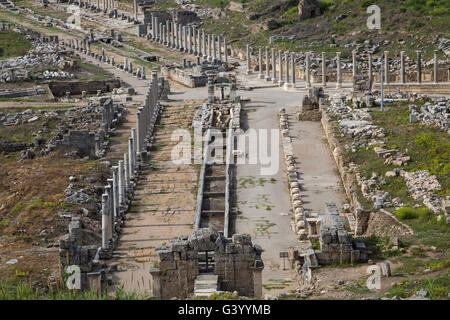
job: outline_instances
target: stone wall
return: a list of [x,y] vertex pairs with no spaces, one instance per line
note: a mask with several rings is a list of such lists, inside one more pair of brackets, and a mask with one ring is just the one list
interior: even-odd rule
[[152,277],[153,293],[161,299],[170,299],[175,297],[181,299],[189,298],[194,292],[194,282],[199,273],[199,252],[214,252],[215,265],[213,273],[219,276],[220,290],[227,291],[237,291],[240,296],[257,297],[262,296],[262,286],[261,273],[264,266],[261,256],[262,249],[257,245],[253,245],[250,235],[233,235],[232,239],[225,238],[218,232],[210,228],[204,228],[193,232],[189,237],[181,237],[171,241],[170,246],[157,247],[159,261],[154,263],[150,270]]
[[319,264],[348,263],[354,263],[367,261],[367,254],[365,246],[361,240],[353,239],[349,236],[342,218],[339,214],[337,207],[334,203],[326,203],[325,217],[321,221],[319,240],[320,242],[320,251],[315,251],[316,256]]
[[183,70],[178,68],[168,67],[161,67],[161,71],[163,76],[174,81],[181,83],[189,87],[193,88],[206,86],[207,79],[206,75],[202,75],[200,74],[196,75]]
[[112,79],[108,80],[104,80],[82,81],[49,81],[49,87],[52,92],[54,96],[65,96],[67,91],[75,95],[80,94],[84,91],[89,94],[96,94],[98,90],[109,92],[114,88],[119,88],[121,85],[121,81],[118,79]]

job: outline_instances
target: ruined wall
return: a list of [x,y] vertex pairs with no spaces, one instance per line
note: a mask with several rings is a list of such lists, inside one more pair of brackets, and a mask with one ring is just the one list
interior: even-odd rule
[[342,218],[339,214],[337,207],[334,203],[326,203],[325,218],[322,219],[319,238],[321,251],[315,251],[316,256],[319,264],[346,263],[355,263],[361,261],[367,261],[367,254],[365,246],[361,240],[353,239],[349,236]]
[[99,90],[105,91],[107,92],[112,91],[113,88],[120,88],[121,84],[120,80],[116,79],[112,79],[108,80],[104,80],[82,81],[53,81],[49,82],[49,87],[52,92],[54,96],[64,96],[68,91],[72,94],[81,94],[83,90],[91,94],[95,94]]
[[178,68],[162,67],[161,70],[163,76],[192,88],[206,86],[207,78],[205,75],[197,75],[191,74],[185,71]]
[[262,295],[262,288],[261,273],[264,266],[261,257],[262,249],[257,245],[252,244],[250,235],[233,235],[232,239],[228,239],[216,231],[210,228],[203,228],[193,232],[190,237],[182,237],[171,241],[170,247],[158,247],[157,251],[160,261],[154,264],[150,271],[153,281],[153,293],[161,299],[169,299],[176,297],[181,299],[190,297],[193,293],[195,280],[199,273],[199,251],[214,251],[215,263],[214,274],[219,276],[220,290],[231,291],[237,291],[239,295],[252,297]]

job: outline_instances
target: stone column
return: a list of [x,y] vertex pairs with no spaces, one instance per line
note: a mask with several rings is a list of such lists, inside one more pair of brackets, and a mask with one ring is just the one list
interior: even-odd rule
[[384,51],[384,66],[385,80],[385,84],[389,84],[389,66],[388,55],[389,51]]
[[251,69],[250,52],[250,48],[248,43],[247,42],[246,49],[247,65],[247,73],[248,75],[251,74]]
[[130,180],[133,180],[134,176],[134,172],[133,157],[133,151],[134,153],[133,144],[133,140],[131,136],[128,140],[128,151],[129,165],[128,170],[129,168],[129,172],[128,176]]
[[108,209],[108,195],[109,194],[106,193],[102,194],[102,249],[106,249],[108,248],[109,240],[109,230],[110,228],[109,223],[110,221]]
[[164,36],[163,27],[163,23],[160,22],[158,26],[159,36],[159,43],[162,44],[164,43]]
[[105,188],[107,192],[108,196],[107,201],[107,205],[109,214],[108,217],[109,219],[108,224],[109,228],[108,232],[109,236],[108,238],[111,239],[113,236],[115,232],[114,209],[114,194],[113,183],[113,179],[107,179],[108,184]]
[[203,56],[202,54],[203,59],[207,59],[207,53],[206,40],[206,36],[205,31],[206,30],[202,29],[202,43],[203,51],[202,49]]
[[188,35],[188,50],[187,52],[191,54],[193,53],[193,48],[192,50],[193,45],[192,36],[192,26],[188,25],[187,27]]
[[113,187],[114,207],[114,217],[115,219],[119,217],[119,214],[120,210],[119,206],[118,185],[118,168],[117,166],[113,166],[112,168],[113,176]]
[[341,52],[337,52],[336,55],[337,74],[337,78],[336,89],[338,89],[342,87],[342,82],[341,67],[340,58]]
[[270,81],[271,77],[270,79],[270,73],[269,68],[270,64],[269,57],[269,49],[266,45],[265,49],[266,63],[266,74],[265,79],[266,81]]
[[125,188],[124,169],[123,160],[119,160],[118,163],[118,178],[119,198],[119,205],[123,205],[125,202],[124,193],[125,195]]
[[216,39],[215,35],[212,35],[212,39],[213,51],[213,62],[216,62],[217,61],[216,48]]
[[285,53],[285,62],[286,76],[286,80],[285,87],[289,87],[290,86],[290,82],[291,80],[289,76],[289,53],[287,50]]
[[208,34],[208,61],[212,61],[212,49],[211,36],[212,35]]
[[434,50],[434,73],[433,71],[434,75],[434,83],[437,84],[439,80],[438,77],[438,51],[436,50]]
[[305,63],[306,81],[306,88],[310,88],[311,87],[310,74],[310,52],[306,52],[305,55]]
[[372,62],[372,56],[369,52],[368,57],[368,74],[370,86],[370,92],[372,89],[373,83],[373,79]]
[[136,170],[137,168],[137,158],[136,156],[138,151],[137,148],[136,127],[131,129],[131,133],[133,144],[133,152],[132,156],[133,164],[133,169]]
[[219,62],[222,63],[222,38],[219,36],[217,36],[217,43],[219,47]]
[[183,51],[187,53],[188,52],[189,52],[188,48],[187,31],[187,26],[183,26],[183,35],[184,45],[184,49]]
[[137,22],[138,18],[138,7],[137,0],[135,0],[133,2],[134,14],[134,18]]
[[202,45],[201,38],[201,34],[200,30],[197,30],[197,57],[202,57],[202,52],[201,43]]
[[228,55],[227,42],[225,37],[224,40],[224,49],[225,63],[228,64]]
[[356,56],[356,52],[354,49],[352,52],[352,68],[353,84],[357,73],[357,65]]
[[208,79],[208,102],[210,103],[214,103],[214,88],[213,75],[209,74],[207,75]]
[[295,88],[295,62],[294,55],[292,52],[291,57],[291,67],[292,87]]
[[124,195],[125,197],[130,188],[130,184],[129,173],[130,171],[129,166],[129,162],[128,153],[124,153],[123,155],[124,161],[124,171],[125,189]]
[[192,27],[193,39],[193,51],[192,53],[197,56],[198,52],[197,42],[197,38],[196,34],[197,32],[195,28],[196,27]]
[[283,76],[283,68],[282,53],[280,49],[278,53],[279,57],[279,79],[278,84],[280,87],[284,85]]
[[325,52],[322,52],[322,85],[325,90],[326,87],[326,61]]
[[260,79],[264,79],[264,75],[262,71],[262,48],[260,47],[259,46],[258,55],[259,70],[258,77]]
[[420,84],[422,83],[422,73],[421,56],[421,51],[419,50],[416,51],[417,55],[417,83]]
[[276,73],[276,60],[275,49],[273,48],[271,49],[272,61],[272,83],[276,83],[277,82]]
[[405,51],[401,51],[400,54],[400,60],[401,58],[400,65],[400,82],[403,84],[405,84]]

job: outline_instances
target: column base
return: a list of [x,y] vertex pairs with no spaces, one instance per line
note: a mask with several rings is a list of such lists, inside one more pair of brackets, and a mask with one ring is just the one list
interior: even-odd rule
[[264,78],[266,82],[270,82],[271,81],[271,77],[267,76],[264,77],[266,78]]
[[277,78],[271,78],[272,83],[277,84],[278,82]]
[[284,83],[284,89],[289,89],[294,87],[292,83]]
[[279,87],[283,87],[284,83],[284,81],[280,80],[278,82]]
[[265,75],[264,77],[264,74],[260,74],[262,73],[258,74],[258,79],[264,79]]

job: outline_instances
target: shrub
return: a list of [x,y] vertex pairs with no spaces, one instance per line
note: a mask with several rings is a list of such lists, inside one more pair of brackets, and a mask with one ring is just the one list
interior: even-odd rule
[[420,218],[420,220],[428,220],[433,216],[433,212],[430,209],[426,208],[418,208],[418,209],[410,207],[405,207],[401,208],[396,211],[396,215],[399,219],[404,220],[412,219],[416,219]]

